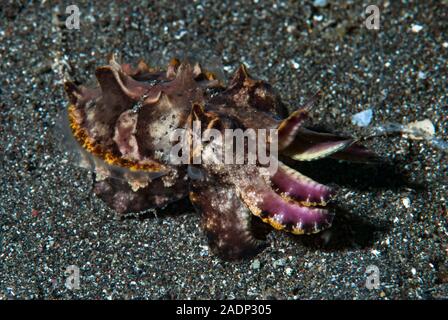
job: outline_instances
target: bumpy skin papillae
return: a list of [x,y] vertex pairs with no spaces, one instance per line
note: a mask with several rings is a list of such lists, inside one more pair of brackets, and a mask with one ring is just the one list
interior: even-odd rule
[[[280,152],[297,160],[306,161],[332,156],[336,158],[360,161],[368,160],[372,154],[350,138],[312,131],[303,126],[315,97],[289,116],[280,98],[266,82],[252,79],[244,66],[239,67],[226,87],[198,64],[193,65],[173,60],[165,71],[151,69],[142,61],[135,68],[128,64],[118,64],[113,57],[108,66],[99,67],[96,72],[99,88],[90,89],[68,82],[64,85],[70,101],[69,112],[69,122],[74,137],[83,149],[93,156],[99,178],[93,190],[109,205],[120,213],[135,212],[160,207],[189,195],[192,202],[202,216],[202,225],[206,232],[212,249],[225,259],[238,259],[257,252],[261,246],[260,240],[255,238],[250,227],[250,213],[276,228],[299,234],[316,233],[331,226],[333,215],[326,206],[334,193],[332,189],[316,182],[281,163],[277,172],[269,172],[265,167],[255,164],[232,165],[214,164],[212,151],[224,147],[217,141],[206,146],[202,151],[203,163],[194,167],[200,173],[192,179],[187,165],[172,165],[169,160],[169,153],[173,144],[169,137],[176,128],[192,130],[193,121],[200,121],[202,130],[213,128],[222,132],[226,129],[278,129]],[[112,174],[112,168],[120,168],[124,170],[119,179]]]

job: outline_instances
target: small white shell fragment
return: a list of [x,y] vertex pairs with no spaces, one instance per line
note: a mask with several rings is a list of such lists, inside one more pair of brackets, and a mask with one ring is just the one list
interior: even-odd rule
[[251,268],[252,266],[252,269],[256,270],[260,269],[260,261],[257,259],[255,259],[252,263]]
[[418,78],[423,80],[427,78],[426,73],[422,71],[419,71],[418,74]]
[[361,112],[357,113],[353,115],[351,120],[353,125],[356,125],[360,127],[365,127],[369,125],[373,117],[373,111],[372,109],[368,109]]
[[407,128],[406,132],[408,132],[410,138],[414,140],[422,140],[426,138],[427,137],[434,136],[435,132],[435,128],[433,124],[429,119],[424,119],[426,120],[412,122],[407,125],[406,128]]
[[299,70],[300,65],[297,61],[293,60],[291,60],[291,64],[293,68],[297,70],[298,68]]
[[402,201],[403,204],[405,208],[409,208],[410,206],[410,199],[406,197],[407,198],[403,198]]
[[412,24],[411,28],[412,32],[416,33],[420,32],[423,28],[423,26],[418,24]]

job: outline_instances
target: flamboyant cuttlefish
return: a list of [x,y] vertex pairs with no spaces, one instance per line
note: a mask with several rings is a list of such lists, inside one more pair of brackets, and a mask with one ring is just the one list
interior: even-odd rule
[[[279,153],[300,161],[314,160],[329,156],[337,159],[364,161],[373,155],[353,139],[314,131],[303,126],[315,97],[288,116],[286,107],[268,83],[250,77],[244,65],[238,68],[227,85],[199,65],[173,59],[165,71],[151,68],[142,61],[137,66],[119,64],[113,56],[108,65],[96,68],[96,76],[99,86],[92,88],[76,85],[72,82],[65,82],[65,89],[69,98],[68,117],[70,131],[84,156],[96,173],[94,192],[111,207],[121,214],[163,207],[188,196],[202,218],[201,223],[207,235],[211,249],[225,259],[237,259],[257,253],[263,242],[255,236],[251,227],[251,214],[277,229],[297,234],[312,234],[330,227],[334,216],[327,204],[334,193],[331,188],[316,182],[278,161],[276,170],[267,170],[266,165],[259,161],[236,164],[223,164],[204,159],[203,163],[188,163],[174,164],[168,159],[174,143],[170,136],[176,129],[184,129],[189,145],[193,124],[199,122],[201,131],[212,129],[219,133],[231,129],[270,129],[276,132],[276,148]],[[221,139],[210,140],[200,148],[204,156],[211,147],[214,151],[224,147]],[[193,147],[181,155],[189,159],[199,150]],[[272,147],[272,139],[264,138],[269,152]],[[248,142],[244,141],[245,151]]]

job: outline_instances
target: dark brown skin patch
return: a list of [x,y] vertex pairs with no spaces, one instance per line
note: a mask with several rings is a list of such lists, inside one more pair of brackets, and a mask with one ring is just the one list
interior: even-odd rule
[[288,114],[286,106],[282,103],[280,98],[278,95],[269,84],[261,80],[254,80],[249,74],[245,66],[241,65],[230,82],[228,89],[223,93],[229,98],[240,108],[255,109],[266,113],[278,119],[286,117]]
[[198,182],[193,184],[190,194],[190,198],[195,208],[201,215],[201,224],[206,233],[212,251],[227,260],[237,260],[254,256],[263,248],[264,242],[256,238],[252,230],[252,226],[251,213],[238,197],[231,186],[221,186],[205,184]]
[[188,187],[184,184],[178,184],[172,188],[166,188],[161,179],[157,179],[149,183],[149,185],[136,191],[132,190],[127,181],[114,178],[108,178],[102,181],[95,182],[94,189],[94,193],[120,214],[133,213],[137,213],[149,209],[160,208],[183,198],[187,195],[187,191]]

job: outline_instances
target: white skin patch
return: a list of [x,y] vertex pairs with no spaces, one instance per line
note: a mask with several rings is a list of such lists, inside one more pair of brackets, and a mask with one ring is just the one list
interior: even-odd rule
[[157,106],[158,110],[163,110],[162,115],[157,121],[154,121],[149,124],[147,130],[148,134],[153,138],[156,144],[160,144],[161,149],[162,148],[170,145],[170,132],[175,129],[176,129],[179,122],[180,115],[180,111],[176,110],[169,100],[168,96],[162,95],[161,100]]
[[98,139],[100,137],[108,136],[109,132],[108,126],[99,122],[96,122],[94,126],[91,130],[91,134],[94,139]]
[[110,172],[107,166],[102,160],[95,158],[93,158],[93,159],[95,167],[96,178],[95,176],[96,181],[100,181],[104,180],[110,176]]
[[170,173],[166,175],[161,178],[163,182],[164,186],[168,188],[174,186],[177,180],[178,176],[178,171],[173,169]]
[[180,117],[180,113],[173,109],[172,110],[155,122],[148,123],[147,131],[149,135],[154,141],[154,150],[163,150],[158,155],[159,160],[164,161],[162,162],[168,161],[172,144],[170,140],[172,132],[177,129]]
[[138,114],[130,110],[121,114],[117,121],[113,138],[123,156],[135,160],[140,160],[140,156],[139,151],[138,144],[135,136]]
[[149,176],[145,175],[137,176],[127,173],[125,175],[126,180],[127,180],[129,185],[134,192],[138,191],[140,188],[144,188],[148,186],[150,181],[150,180]]
[[264,98],[266,97],[266,93],[263,89],[259,88],[258,87],[255,91],[255,95],[261,97],[259,98]]

